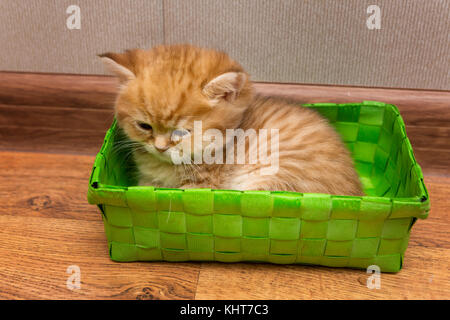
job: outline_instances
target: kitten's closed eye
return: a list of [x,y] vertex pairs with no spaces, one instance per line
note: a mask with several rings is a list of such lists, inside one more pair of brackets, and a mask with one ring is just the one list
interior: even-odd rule
[[138,126],[142,129],[146,131],[148,131],[152,130],[152,126],[149,124],[141,122],[138,122]]
[[177,129],[173,131],[171,137],[172,141],[178,142],[177,141],[181,140],[181,138],[185,136],[190,134],[190,130],[186,129]]

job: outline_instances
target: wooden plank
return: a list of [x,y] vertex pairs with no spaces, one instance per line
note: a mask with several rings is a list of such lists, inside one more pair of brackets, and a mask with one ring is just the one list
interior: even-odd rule
[[[89,221],[3,215],[3,209],[0,209],[0,284],[0,299],[192,299],[195,293],[200,264],[190,263],[115,263],[109,259],[107,245],[100,216],[97,221]],[[67,268],[73,265],[79,266],[81,277],[81,289],[69,290],[66,285],[68,277]]]
[[55,154],[47,153],[35,153],[13,152],[4,151],[0,153],[0,175],[9,180],[15,177],[19,178],[25,181],[33,177],[40,177],[68,179],[78,179],[76,180],[88,179],[95,157],[91,155],[87,156],[83,155]]
[[113,110],[99,109],[83,109],[55,107],[17,105],[0,105],[0,106],[0,149],[7,150],[45,152],[60,152],[90,154],[96,154],[100,148],[105,134],[114,119]]
[[416,148],[429,149],[446,150],[450,150],[450,127],[425,127],[419,126],[407,125],[406,127],[407,135],[414,149]]
[[114,113],[112,107],[110,110],[102,109],[81,109],[61,107],[56,107],[17,105],[10,105],[0,104],[0,127],[19,127],[59,129],[72,130],[84,130],[96,132],[105,132],[111,124],[114,118]]
[[109,109],[113,106],[117,89],[118,83],[114,77],[58,74],[23,73],[4,72],[0,72],[0,104],[24,105],[45,106],[62,106],[70,108]]
[[42,152],[65,153],[94,155],[99,151],[103,142],[106,131],[75,130],[57,129],[36,127],[0,126],[0,150],[28,151],[31,152]]
[[[0,298],[7,299],[190,299],[194,297],[199,268],[198,264],[139,263],[127,264],[114,263],[109,259],[107,245],[100,213],[96,207],[87,203],[87,193],[88,181],[94,157],[90,156],[32,153],[0,152],[0,181],[8,182],[0,184],[0,255]],[[81,289],[73,291],[66,289],[67,275],[66,270],[69,265],[78,265],[81,269]]]
[[415,157],[417,161],[421,167],[424,174],[438,174],[448,176],[450,175],[450,150],[431,149],[425,148],[413,148]]
[[410,239],[410,246],[417,246],[431,248],[441,248],[450,249],[450,240],[447,235],[450,228],[450,201],[449,197],[450,193],[450,177],[436,176],[428,175],[424,177],[424,181],[430,196],[431,209],[427,219],[417,221],[412,230],[412,235]]
[[0,201],[4,215],[36,217],[45,217],[96,221],[102,215],[95,206],[88,205],[87,200],[88,179],[79,179],[67,177],[55,178],[39,177],[9,177],[4,175],[0,175],[0,179],[5,179],[9,183],[0,185]]
[[89,177],[94,160],[94,156],[66,155],[31,153],[0,152],[0,180],[9,182],[0,184],[0,201],[3,215],[58,218],[98,221],[100,214],[97,208],[87,203],[87,193]]
[[[64,155],[21,153],[1,153],[0,172],[1,180],[9,183],[0,185],[0,201],[2,205],[0,212],[0,227],[8,230],[1,233],[0,264],[0,298],[38,299],[45,298],[135,298],[142,297],[165,298],[191,298],[194,291],[188,287],[196,283],[194,278],[189,284],[189,278],[182,277],[179,282],[167,279],[176,275],[166,273],[169,268],[152,264],[151,266],[128,264],[120,266],[109,261],[101,219],[96,208],[87,204],[86,195],[88,168],[92,165],[93,157]],[[82,273],[82,290],[70,291],[65,286],[66,275],[65,270],[71,263],[80,266]],[[23,201],[23,199],[35,199],[39,197],[41,201]],[[89,216],[90,224],[82,222]],[[186,272],[195,276],[190,267]],[[20,256],[20,260],[13,259]]]

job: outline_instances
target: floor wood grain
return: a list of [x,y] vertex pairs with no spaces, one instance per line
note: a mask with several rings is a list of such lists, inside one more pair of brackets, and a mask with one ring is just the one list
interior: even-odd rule
[[[403,270],[396,274],[381,274],[381,289],[371,290],[366,287],[367,275],[363,270],[343,269],[295,265],[283,266],[266,264],[178,263],[115,263],[109,259],[101,217],[96,208],[87,204],[85,197],[89,175],[94,157],[82,155],[17,152],[0,152],[0,241],[0,298],[7,299],[194,299],[450,299],[450,278],[449,274],[450,246],[448,235],[450,216],[450,177],[431,175],[425,177],[433,206],[428,219],[418,221],[412,231],[410,245],[406,253]],[[72,290],[66,289],[67,268],[72,265],[79,265],[81,273],[81,289]]]
[[[194,299],[199,273],[200,263],[115,263],[109,259],[107,245],[100,213],[95,206],[88,205],[86,200],[87,184],[94,157],[84,156],[49,154],[0,152],[0,182],[8,181],[0,184],[0,282],[0,298],[5,299]],[[67,290],[66,283],[68,276],[66,269],[73,264],[79,266],[81,273],[81,290]]]
[[[13,299],[170,299],[190,299],[194,297],[199,270],[199,266],[194,264],[142,263],[119,264],[108,260],[106,241],[101,220],[93,221],[0,215],[1,240],[0,253],[0,298]],[[77,290],[70,290],[65,286],[68,277],[67,268],[73,265],[79,266],[81,273],[81,288]]]

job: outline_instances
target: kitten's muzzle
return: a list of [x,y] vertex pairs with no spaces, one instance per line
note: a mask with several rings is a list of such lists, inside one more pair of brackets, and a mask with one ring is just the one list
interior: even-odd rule
[[154,146],[156,150],[162,153],[170,148],[170,140],[168,140],[168,138],[161,135],[162,136],[157,136],[155,137]]

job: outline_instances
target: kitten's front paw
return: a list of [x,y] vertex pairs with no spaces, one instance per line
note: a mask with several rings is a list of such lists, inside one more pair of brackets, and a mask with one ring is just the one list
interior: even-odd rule
[[152,180],[144,179],[140,179],[138,182],[138,186],[151,186],[156,188],[160,187],[164,187],[163,185]]

